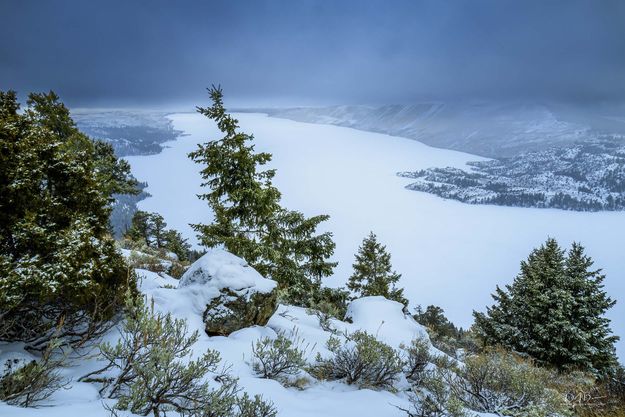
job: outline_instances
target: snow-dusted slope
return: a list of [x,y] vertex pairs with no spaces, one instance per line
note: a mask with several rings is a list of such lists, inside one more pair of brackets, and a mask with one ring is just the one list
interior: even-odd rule
[[93,138],[103,140],[112,144],[117,155],[147,155],[161,152],[161,144],[169,140],[174,140],[180,132],[174,130],[165,112],[144,110],[84,109],[72,109],[72,116],[80,130]]
[[625,145],[622,138],[613,138],[579,144],[568,147],[554,147],[546,150],[523,153],[511,158],[468,163],[471,169],[466,171],[455,168],[434,167],[426,170],[398,173],[398,175],[417,180],[406,187],[413,190],[430,192],[445,198],[449,198],[473,204],[493,204],[520,207],[545,207],[579,211],[625,210]]
[[[218,350],[224,366],[229,366],[232,375],[238,377],[241,387],[250,394],[259,394],[274,403],[280,417],[395,417],[406,416],[395,406],[408,407],[406,393],[361,389],[338,382],[318,382],[311,379],[311,384],[306,389],[286,388],[276,381],[257,377],[250,366],[252,344],[261,337],[275,338],[277,333],[296,334],[306,348],[307,361],[312,365],[317,354],[330,355],[325,344],[332,334],[321,329],[317,316],[300,307],[280,306],[267,325],[244,328],[226,337],[210,337],[205,334],[202,318],[203,309],[214,294],[210,291],[200,291],[192,286],[176,287],[178,280],[143,270],[137,270],[141,290],[154,304],[155,310],[187,321],[190,332],[197,330],[201,336],[192,348],[192,355],[198,356],[210,349]],[[102,366],[94,355],[82,355],[70,361],[71,365],[62,371],[69,380],[68,389],[59,391],[37,409],[12,407],[0,402],[0,416],[23,417],[73,417],[78,416],[107,417],[111,414],[103,408],[103,403],[112,406],[115,401],[98,398],[97,385],[76,381],[83,375]],[[401,304],[378,297],[369,297],[355,301],[350,309],[351,323],[333,320],[331,325],[339,332],[367,331],[396,348],[402,343],[409,344],[414,337],[426,334],[424,328],[402,312]],[[241,268],[232,268],[233,255],[212,256],[210,261],[226,285],[235,285],[250,278],[248,273],[241,274]],[[30,357],[18,344],[0,345],[0,358]],[[114,328],[104,338],[112,343],[120,336]],[[131,416],[126,412],[119,412],[119,416]],[[205,284],[213,289],[213,283]]]
[[[357,105],[353,106],[345,105],[314,108],[299,108],[271,109],[265,110],[269,115],[303,122],[330,124],[383,133],[415,139],[432,146],[469,152],[490,157],[512,156],[521,151],[536,150],[555,145],[569,144],[577,140],[595,137],[597,133],[586,119],[579,121],[568,116],[568,112],[554,106],[520,103],[474,102],[462,102],[458,103],[425,103],[398,105],[368,106]],[[616,129],[621,133],[625,128],[624,124]]]
[[[333,232],[337,243],[336,258],[339,262],[334,277],[327,280],[327,284],[334,286],[343,285],[350,275],[353,257],[363,237],[372,229],[391,252],[394,266],[403,276],[400,282],[412,304],[436,304],[442,306],[457,325],[468,326],[472,321],[471,312],[491,303],[490,294],[496,286],[511,282],[518,270],[520,260],[549,236],[556,237],[564,246],[579,240],[607,275],[606,290],[619,302],[610,314],[616,333],[625,338],[625,266],[622,249],[625,245],[625,214],[614,212],[585,213],[546,209],[535,209],[468,205],[403,188],[413,180],[396,177],[395,172],[439,166],[465,167],[465,161],[480,160],[476,156],[453,151],[432,148],[413,140],[333,126],[302,123],[254,114],[239,114],[242,130],[255,135],[258,150],[269,150],[275,156],[271,166],[278,168],[275,182],[282,192],[285,206],[310,214],[328,213],[332,216],[326,227]],[[163,213],[169,226],[180,230],[193,241],[195,236],[187,223],[211,221],[211,215],[205,202],[194,196],[201,191],[198,168],[186,156],[198,143],[219,137],[215,127],[203,116],[195,114],[172,115],[174,127],[189,134],[172,143],[161,154],[145,157],[129,157],[135,176],[149,183],[148,191],[154,196],[140,203],[141,209]],[[625,354],[625,342],[618,344],[621,357]]]

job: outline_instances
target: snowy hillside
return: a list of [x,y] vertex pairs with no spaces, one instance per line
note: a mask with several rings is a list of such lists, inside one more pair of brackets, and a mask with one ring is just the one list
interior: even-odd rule
[[76,109],[71,112],[73,117],[80,129],[92,138],[103,140],[112,144],[118,156],[133,155],[147,155],[161,152],[163,142],[174,140],[181,132],[174,130],[166,112],[136,110]]
[[509,206],[555,208],[580,211],[625,210],[625,145],[622,138],[597,140],[571,146],[550,148],[546,150],[522,153],[514,157],[495,160],[468,163],[471,169],[465,170],[454,168],[433,168],[412,172],[399,172],[400,176],[417,180],[406,187],[412,190],[426,192],[472,204],[493,204]]
[[475,204],[493,204],[524,207],[549,207],[583,211],[622,210],[624,206],[620,174],[625,125],[620,118],[609,114],[621,114],[622,109],[592,110],[550,105],[479,103],[423,103],[412,105],[362,106],[341,106],[314,108],[270,109],[265,111],[271,116],[306,122],[339,125],[415,139],[432,146],[464,151],[498,159],[494,161],[473,163],[473,170],[463,171],[436,165],[426,171],[400,172],[403,177],[419,179],[408,188]]
[[[272,166],[278,169],[275,183],[282,192],[285,205],[309,215],[328,213],[331,217],[326,229],[333,232],[336,245],[335,259],[340,263],[326,285],[343,286],[351,272],[353,257],[363,237],[373,230],[392,253],[393,267],[403,275],[399,282],[413,305],[440,305],[457,325],[466,327],[472,323],[472,310],[482,310],[491,303],[490,295],[496,286],[511,282],[518,272],[519,262],[550,235],[567,247],[572,241],[582,242],[599,267],[607,274],[606,291],[619,302],[609,313],[615,334],[625,336],[625,266],[622,261],[622,248],[625,243],[625,217],[619,212],[590,213],[464,204],[405,189],[413,180],[398,177],[395,172],[443,166],[467,169],[466,162],[481,159],[473,155],[433,148],[412,140],[333,126],[300,123],[256,114],[238,114],[243,131],[254,134],[257,151],[270,151],[274,156]],[[161,154],[128,158],[136,178],[149,184],[147,191],[153,196],[139,203],[141,209],[161,213],[170,227],[180,230],[192,242],[198,242],[188,223],[211,222],[211,214],[205,202],[195,196],[201,192],[199,169],[186,155],[200,143],[219,137],[215,127],[199,114],[177,114],[172,116],[174,127],[188,134],[169,144]],[[617,345],[622,358],[625,345],[622,340]]]
[[[204,332],[203,313],[207,304],[222,287],[258,284],[271,289],[270,281],[263,278],[237,258],[223,251],[213,251],[197,262],[191,272],[203,268],[215,277],[215,283],[208,281],[183,283],[164,274],[158,274],[145,270],[137,270],[141,290],[148,300],[153,300],[155,310],[164,314],[171,313],[174,318],[186,320],[190,332],[197,330],[201,336],[192,347],[193,358],[211,349],[220,353],[222,365],[228,368],[231,375],[239,378],[241,388],[252,395],[258,394],[273,402],[280,416],[314,417],[321,416],[352,417],[406,416],[396,406],[409,407],[405,391],[409,386],[405,379],[398,380],[399,391],[361,389],[336,381],[318,381],[304,374],[308,381],[304,389],[284,386],[276,380],[260,378],[251,367],[253,343],[262,338],[276,338],[278,334],[296,335],[305,348],[306,362],[313,364],[317,355],[327,356],[331,354],[325,345],[329,339],[360,330],[368,332],[397,350],[402,343],[408,345],[414,337],[428,338],[424,328],[402,312],[401,304],[378,297],[363,298],[353,302],[348,311],[350,323],[332,319],[330,329],[323,330],[317,316],[303,308],[281,305],[265,326],[256,326],[242,329],[227,336],[208,337]],[[72,357],[61,373],[68,381],[67,389],[58,391],[39,408],[19,408],[0,403],[0,415],[13,417],[62,416],[78,416],[103,417],[111,415],[102,405],[113,405],[114,401],[99,398],[97,384],[77,381],[80,377],[102,366],[104,362],[90,354],[96,349],[92,347]],[[0,358],[3,362],[16,358],[35,358],[16,344],[0,344]],[[103,339],[114,344],[119,337],[118,330],[114,328]],[[440,351],[430,347],[432,354],[443,355]],[[121,417],[131,413],[118,412]]]
[[603,117],[593,119],[572,117],[569,110],[555,106],[503,103],[421,103],[417,104],[372,106],[338,106],[311,108],[262,109],[271,116],[304,122],[330,124],[414,139],[432,146],[463,151],[489,157],[508,157],[524,151],[540,150],[550,146],[567,144],[596,137],[598,132],[611,133],[625,133],[625,124],[612,123],[607,126]]

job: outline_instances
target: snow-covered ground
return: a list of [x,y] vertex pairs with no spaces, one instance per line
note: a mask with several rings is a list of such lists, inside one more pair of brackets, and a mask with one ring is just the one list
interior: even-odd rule
[[[311,384],[306,389],[288,388],[274,380],[258,378],[250,366],[253,342],[264,337],[276,338],[278,331],[300,340],[309,364],[314,364],[316,355],[330,356],[325,344],[333,333],[322,330],[316,316],[299,307],[280,306],[266,325],[244,328],[225,337],[208,337],[204,331],[202,316],[207,303],[219,293],[213,291],[224,286],[237,289],[242,282],[266,289],[266,280],[255,271],[241,266],[231,254],[218,251],[195,264],[197,268],[204,268],[215,278],[215,282],[189,282],[178,288],[178,280],[144,270],[137,270],[141,290],[153,303],[156,312],[171,313],[174,318],[186,319],[190,333],[197,330],[200,336],[191,349],[196,358],[209,349],[219,351],[222,360],[221,364],[230,368],[229,373],[239,378],[240,386],[251,395],[258,394],[273,402],[280,417],[383,417],[398,417],[406,415],[396,407],[408,408],[409,404],[405,391],[410,385],[401,377],[397,385],[401,388],[398,393],[361,389],[338,382],[321,382],[310,380]],[[102,405],[114,406],[115,400],[103,400],[98,396],[98,385],[76,381],[83,375],[104,365],[97,362],[97,357],[83,352],[83,356],[71,361],[71,365],[61,371],[70,382],[66,390],[59,390],[36,409],[12,407],[0,402],[0,416],[23,417],[107,417],[111,414]],[[352,323],[332,320],[331,326],[339,333],[364,330],[398,350],[401,343],[408,345],[413,338],[428,336],[424,328],[402,312],[402,304],[379,297],[366,297],[353,302],[348,311]],[[19,344],[0,345],[0,358],[28,357]],[[104,338],[114,345],[120,334],[113,328]],[[129,412],[119,412],[119,416],[131,416]],[[432,352],[438,354],[442,353],[429,346]]]
[[[625,338],[625,214],[617,212],[583,213],[557,210],[468,205],[405,189],[410,179],[396,177],[396,172],[439,166],[463,167],[466,161],[481,159],[474,155],[429,147],[416,141],[341,127],[311,124],[271,118],[258,114],[237,114],[243,131],[254,134],[258,150],[273,152],[272,166],[278,169],[275,183],[283,193],[283,205],[310,215],[324,213],[332,216],[326,227],[334,233],[337,248],[335,257],[339,264],[334,276],[325,282],[332,286],[342,285],[350,275],[353,256],[362,239],[372,229],[391,251],[394,268],[403,275],[401,283],[412,304],[436,304],[442,306],[453,321],[462,326],[470,325],[474,308],[481,310],[492,301],[489,295],[496,286],[511,282],[518,271],[519,262],[551,235],[567,246],[573,241],[580,241],[607,275],[606,286],[608,293],[619,301],[610,313],[615,333]],[[148,190],[154,196],[139,203],[140,209],[161,212],[170,226],[179,230],[194,242],[194,235],[187,223],[211,221],[211,214],[205,202],[195,198],[200,189],[199,167],[186,157],[199,143],[220,137],[216,128],[209,120],[199,114],[177,114],[172,116],[174,128],[188,133],[158,155],[128,157],[137,179],[149,182]],[[618,344],[620,358],[625,356],[625,341]]]

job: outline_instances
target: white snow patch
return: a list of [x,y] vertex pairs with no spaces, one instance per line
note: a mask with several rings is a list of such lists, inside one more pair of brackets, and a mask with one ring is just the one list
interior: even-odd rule
[[418,338],[425,338],[429,339],[425,328],[414,320],[410,315],[403,312],[404,306],[400,303],[378,296],[365,297],[352,301],[348,308],[346,316],[352,320],[354,327],[374,335],[380,340],[397,349],[402,344],[408,346],[413,339]]
[[222,249],[213,248],[191,265],[181,278],[179,285],[181,288],[193,285],[211,286],[219,290],[226,288],[236,290],[240,290],[253,287],[256,292],[265,293],[271,292],[277,285],[275,281],[264,278],[253,268],[248,265],[246,261]]
[[138,285],[142,292],[146,292],[157,288],[161,288],[167,286],[174,287],[178,286],[178,280],[164,273],[156,273],[148,270],[140,269],[135,269],[138,280]]
[[[255,326],[242,329],[227,336],[208,337],[204,331],[202,316],[207,297],[218,292],[217,287],[197,284],[173,288],[174,278],[144,270],[136,270],[137,275],[140,279],[140,289],[158,312],[171,313],[173,317],[186,320],[189,332],[198,331],[199,338],[192,348],[191,357],[196,357],[212,348],[220,353],[223,365],[229,367],[232,375],[238,378],[242,388],[251,395],[259,394],[274,403],[278,411],[278,417],[401,417],[406,415],[395,406],[409,407],[405,392],[376,391],[349,386],[337,381],[332,382],[311,380],[311,384],[305,389],[288,388],[273,380],[257,378],[250,365],[253,343],[263,337],[275,338],[279,331],[299,338],[306,349],[308,363],[312,364],[317,353],[327,357],[326,342],[334,333],[322,329],[316,316],[304,308],[281,305],[265,327]],[[83,355],[62,371],[71,381],[69,389],[58,391],[39,408],[24,409],[0,403],[0,416],[22,417],[69,417],[85,415],[92,417],[108,417],[109,413],[103,408],[103,402],[112,407],[114,401],[99,398],[96,384],[76,382],[79,377],[104,365],[91,355]],[[337,335],[362,330],[375,334],[377,338],[395,347],[424,332],[423,327],[402,312],[401,304],[378,297],[368,297],[351,303],[349,310],[353,323],[331,319],[331,325]],[[241,265],[239,258],[229,256],[222,251],[211,254],[202,264],[207,264],[211,271],[226,271],[232,275],[237,268],[242,275],[252,268]],[[0,358],[21,356],[28,360],[31,356],[23,350],[23,344],[0,344]],[[119,337],[119,329],[111,329],[103,339],[114,344]],[[133,416],[127,412],[121,412],[119,416]]]

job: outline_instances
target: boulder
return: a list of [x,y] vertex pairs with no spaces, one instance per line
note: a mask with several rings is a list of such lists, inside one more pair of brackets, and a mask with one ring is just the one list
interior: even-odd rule
[[206,332],[210,336],[221,335],[225,336],[239,329],[256,325],[264,326],[277,308],[277,283],[262,276],[242,259],[222,249],[212,249],[191,265],[181,278],[179,284],[179,288],[195,286],[203,287],[204,292],[213,293],[208,301],[203,316]]

